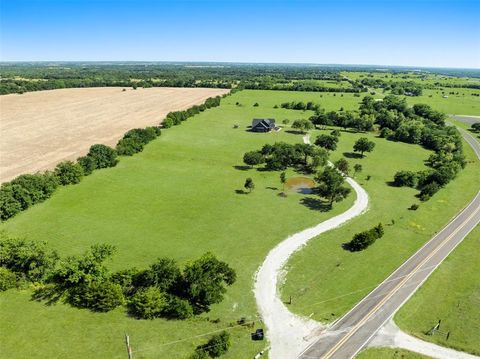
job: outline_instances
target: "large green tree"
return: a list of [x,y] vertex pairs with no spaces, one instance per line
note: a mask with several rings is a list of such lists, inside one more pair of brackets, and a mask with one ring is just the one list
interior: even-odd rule
[[350,188],[344,186],[345,179],[335,168],[331,167],[327,167],[315,177],[315,180],[318,184],[318,192],[320,196],[327,199],[332,207],[334,202],[338,202],[342,200],[347,197],[350,192]]
[[375,144],[373,141],[369,141],[368,138],[363,137],[358,139],[355,143],[352,149],[356,152],[360,152],[362,157],[363,157],[365,152],[370,152],[374,150]]
[[320,134],[315,141],[315,145],[316,145],[325,149],[328,151],[335,151],[337,147],[337,144],[339,140],[337,136],[324,134]]
[[217,259],[212,253],[207,253],[200,258],[186,265],[183,272],[183,296],[192,304],[195,313],[199,313],[209,311],[209,305],[221,302],[226,291],[225,285],[232,285],[236,279],[236,272],[226,263]]

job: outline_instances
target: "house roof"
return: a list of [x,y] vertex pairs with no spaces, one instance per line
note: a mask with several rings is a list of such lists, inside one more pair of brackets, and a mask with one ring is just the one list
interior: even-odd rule
[[275,119],[253,119],[252,122],[252,128],[259,126],[259,125],[266,128],[271,128],[275,127]]

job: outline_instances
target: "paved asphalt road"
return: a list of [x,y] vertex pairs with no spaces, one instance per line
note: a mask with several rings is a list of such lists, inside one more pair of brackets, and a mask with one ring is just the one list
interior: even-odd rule
[[[302,353],[298,358],[346,359],[353,358],[371,339],[375,334],[394,314],[424,282],[430,275],[480,221],[480,191],[468,206],[444,228],[437,234],[349,312],[337,321],[313,344]],[[472,147],[480,159],[480,143],[473,138],[468,132],[462,130],[462,134]]]
[[471,124],[475,123],[480,122],[480,116],[466,116],[456,115],[452,115],[453,118],[457,120],[471,125]]

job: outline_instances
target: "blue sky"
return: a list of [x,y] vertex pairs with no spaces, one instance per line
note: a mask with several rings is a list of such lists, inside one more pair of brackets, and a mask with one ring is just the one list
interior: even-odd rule
[[0,0],[0,61],[65,61],[69,60],[126,61],[205,61],[310,63],[333,64],[368,64],[480,68],[480,1],[440,0],[326,1],[316,0],[267,1],[229,0],[220,1],[88,0],[37,0]]

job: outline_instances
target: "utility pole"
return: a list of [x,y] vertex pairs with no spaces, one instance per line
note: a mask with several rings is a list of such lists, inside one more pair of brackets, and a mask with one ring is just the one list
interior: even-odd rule
[[127,349],[128,359],[132,359],[133,358],[132,355],[132,350],[130,344],[129,337],[126,333],[125,336],[125,340]]

